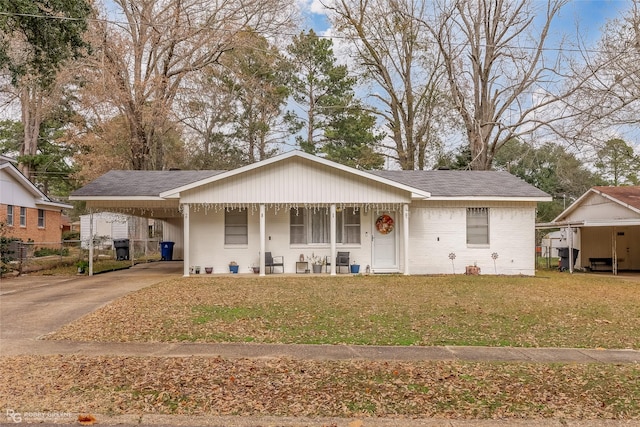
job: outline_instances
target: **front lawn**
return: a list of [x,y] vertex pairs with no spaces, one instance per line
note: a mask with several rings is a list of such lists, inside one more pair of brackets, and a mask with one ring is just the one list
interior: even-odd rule
[[50,338],[86,341],[137,341],[260,342],[277,343],[391,345],[463,345],[600,348],[640,348],[640,282],[595,275],[544,272],[535,277],[478,276],[409,276],[387,275],[365,276],[281,276],[257,277],[219,276],[170,280],[127,296],[61,329]]

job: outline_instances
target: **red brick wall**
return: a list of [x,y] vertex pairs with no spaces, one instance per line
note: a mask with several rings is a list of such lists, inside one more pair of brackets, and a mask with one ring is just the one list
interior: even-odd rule
[[[5,233],[6,237],[13,237],[24,240],[25,242],[30,240],[41,243],[50,242],[60,242],[62,238],[61,219],[61,211],[55,211],[45,210],[45,228],[38,228],[38,208],[27,208],[26,217],[26,227],[20,227],[20,206],[14,206],[14,216],[13,226],[5,226]],[[6,223],[7,215],[7,205],[0,204],[0,222]]]

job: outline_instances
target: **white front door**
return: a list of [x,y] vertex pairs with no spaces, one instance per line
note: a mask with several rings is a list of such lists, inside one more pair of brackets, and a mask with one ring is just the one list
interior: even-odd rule
[[372,235],[373,240],[372,255],[373,255],[372,268],[372,272],[398,272],[398,260],[397,241],[398,229],[397,216],[395,211],[379,213],[374,219]]

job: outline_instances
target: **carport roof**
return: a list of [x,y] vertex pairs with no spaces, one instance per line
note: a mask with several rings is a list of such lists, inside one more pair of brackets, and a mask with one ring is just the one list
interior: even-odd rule
[[536,228],[540,229],[549,228],[556,228],[565,226],[586,227],[619,226],[635,226],[640,225],[640,218],[599,218],[577,219],[568,219],[573,212],[580,207],[589,196],[596,194],[616,204],[624,207],[635,214],[640,214],[640,186],[626,186],[622,187],[606,186],[596,186],[591,188],[581,196],[561,213],[551,223],[542,223],[536,224]]
[[159,197],[160,193],[219,174],[225,171],[214,170],[190,171],[183,170],[155,171],[113,170],[99,177],[71,194],[71,199],[77,198],[94,197]]

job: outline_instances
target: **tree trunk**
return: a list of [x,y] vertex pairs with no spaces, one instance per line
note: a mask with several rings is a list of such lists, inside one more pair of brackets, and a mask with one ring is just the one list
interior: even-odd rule
[[[31,88],[25,85],[21,89],[20,94],[22,122],[24,129],[24,138],[20,150],[20,156],[33,156],[37,154],[39,134],[42,121],[42,95],[38,89]],[[32,180],[34,171],[29,163],[20,162],[19,167],[20,171],[24,174],[27,179]]]

